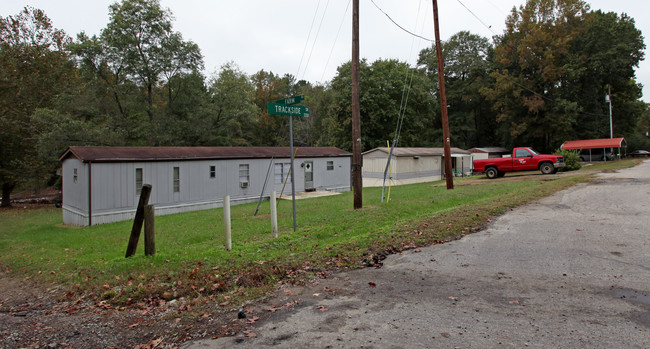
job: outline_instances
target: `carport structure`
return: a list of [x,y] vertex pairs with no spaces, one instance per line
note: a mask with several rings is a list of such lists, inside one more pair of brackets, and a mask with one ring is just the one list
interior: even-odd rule
[[607,161],[607,156],[604,156],[607,152],[608,147],[609,149],[618,148],[617,154],[619,159],[621,154],[621,148],[627,148],[626,141],[622,137],[620,138],[592,139],[588,140],[579,140],[567,141],[560,146],[561,150],[574,150],[578,151],[583,150],[589,151],[589,160],[592,160],[592,149],[602,150],[604,160]]

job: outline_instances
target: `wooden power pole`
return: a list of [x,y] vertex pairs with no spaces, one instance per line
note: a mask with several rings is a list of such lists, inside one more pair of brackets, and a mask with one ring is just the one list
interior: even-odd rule
[[354,209],[358,209],[362,208],[362,159],[361,155],[360,106],[360,92],[359,41],[359,0],[353,0],[353,18],[352,23],[353,27],[352,34],[352,51],[351,68],[352,78],[352,134],[353,142],[352,175],[354,202]]
[[437,0],[433,0],[434,29],[435,33],[435,41],[438,69],[438,75],[440,98],[442,118],[442,122],[444,143],[444,159],[445,175],[447,187],[448,190],[454,188],[453,181],[452,166],[450,146],[449,124],[448,122],[447,105],[444,76],[444,68],[439,29],[438,13]]

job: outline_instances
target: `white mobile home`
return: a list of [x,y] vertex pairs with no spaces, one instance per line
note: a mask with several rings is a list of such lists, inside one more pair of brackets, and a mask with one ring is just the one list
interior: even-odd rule
[[[441,180],[444,174],[444,148],[418,148],[398,147],[393,150],[389,177],[394,185],[417,183]],[[363,153],[363,185],[369,187],[382,185],[390,148],[384,147],[379,147]],[[471,154],[467,150],[451,147],[452,172],[456,175],[463,175],[471,171]]]
[[[280,192],[290,170],[290,147],[71,147],[61,156],[63,183],[63,224],[85,226],[127,220],[133,218],[143,184],[152,184],[152,190],[149,202],[155,206],[158,215],[222,207],[224,196],[230,195],[232,204],[256,201],[261,195],[268,197],[273,190]],[[294,162],[296,192],[316,190],[350,191],[351,154],[335,147],[299,147]],[[285,195],[291,193],[291,184],[286,184]]]

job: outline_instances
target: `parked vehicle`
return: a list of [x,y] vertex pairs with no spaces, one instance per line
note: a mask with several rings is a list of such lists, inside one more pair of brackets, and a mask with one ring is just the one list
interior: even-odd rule
[[646,157],[650,156],[650,152],[645,150],[636,150],[636,151],[629,153],[628,152],[628,156],[635,157]]
[[591,149],[591,151],[588,149],[581,151],[579,155],[581,162],[602,161],[612,161],[616,159],[616,154],[612,152],[608,151],[603,153],[603,149]]
[[512,157],[502,158],[495,158],[474,160],[474,172],[485,172],[486,176],[491,179],[504,176],[508,172],[523,171],[540,170],[542,174],[551,174],[556,173],[558,169],[565,166],[564,158],[559,155],[548,155],[540,154],[531,148],[527,147],[519,147],[512,150]]

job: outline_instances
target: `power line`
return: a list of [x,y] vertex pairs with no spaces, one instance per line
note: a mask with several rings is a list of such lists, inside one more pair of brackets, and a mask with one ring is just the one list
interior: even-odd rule
[[458,2],[459,3],[482,24],[495,35],[498,35],[490,28],[492,27],[488,25],[484,22],[472,11],[464,4],[459,0],[457,0]]
[[315,36],[314,39],[307,62],[305,65],[304,71],[302,76],[303,80],[305,75],[306,74],[309,63],[314,50],[315,45],[318,38],[319,33],[322,26],[323,22],[330,0],[328,0],[325,7]]
[[303,51],[296,74],[296,78],[298,78],[306,50],[309,42],[317,14],[318,14],[318,10],[320,6],[320,0],[319,1],[316,8],[312,21],[308,35]]
[[321,81],[323,81],[325,73],[335,47],[337,41],[340,34],[340,32],[346,17],[351,1],[352,0],[349,0],[345,11],[343,15],[333,44],[324,67],[323,72],[321,76]]
[[381,12],[394,24],[399,28],[405,32],[413,36],[430,42],[434,42],[435,41],[414,33],[406,29],[393,20],[393,19],[374,2],[374,0],[371,0],[372,4]]

